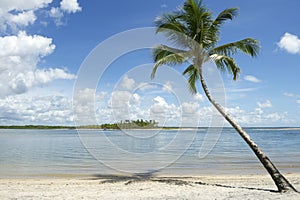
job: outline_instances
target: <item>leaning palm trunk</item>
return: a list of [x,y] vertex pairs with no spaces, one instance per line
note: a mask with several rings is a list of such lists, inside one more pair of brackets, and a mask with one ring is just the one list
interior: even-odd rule
[[200,66],[199,73],[199,74],[202,87],[208,99],[211,103],[219,112],[231,125],[239,134],[249,146],[258,158],[262,164],[268,172],[272,178],[277,187],[279,192],[283,192],[292,191],[298,192],[297,191],[289,182],[279,171],[275,166],[265,154],[252,139],[240,125],[226,112],[224,108],[213,99],[212,98],[207,86],[203,77],[201,64]]

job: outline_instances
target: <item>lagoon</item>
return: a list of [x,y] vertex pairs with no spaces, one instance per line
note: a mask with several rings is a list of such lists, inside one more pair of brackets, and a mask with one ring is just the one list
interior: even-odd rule
[[[266,172],[250,149],[233,129],[229,128],[217,129],[203,128],[199,129],[173,130],[81,130],[73,130],[27,130],[5,129],[0,130],[0,178],[17,177],[28,177],[78,175],[88,176],[98,174],[104,175],[113,174],[135,174],[144,173],[166,175],[216,175],[239,174],[265,174]],[[275,164],[283,173],[300,173],[300,129],[266,128],[246,128],[247,131]],[[198,156],[201,149],[202,154]]]

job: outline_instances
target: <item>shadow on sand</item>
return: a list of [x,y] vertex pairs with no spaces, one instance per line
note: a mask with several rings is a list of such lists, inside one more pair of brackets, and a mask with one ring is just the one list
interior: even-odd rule
[[148,181],[157,182],[174,185],[185,186],[205,185],[210,186],[228,188],[237,188],[241,189],[254,190],[271,192],[278,193],[278,191],[276,190],[260,188],[250,187],[237,186],[221,184],[212,183],[208,183],[200,181],[192,181],[193,177],[162,177],[160,176],[158,177],[154,175],[155,171],[150,173],[137,174],[127,175],[108,175],[96,174],[92,176],[89,180],[100,180],[100,184],[111,183],[116,183],[120,182],[125,184],[126,185],[127,185],[138,182],[143,182]]

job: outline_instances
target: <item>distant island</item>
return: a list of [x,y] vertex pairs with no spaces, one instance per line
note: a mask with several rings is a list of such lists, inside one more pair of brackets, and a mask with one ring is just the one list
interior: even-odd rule
[[98,125],[92,125],[80,126],[77,128],[90,129],[149,129],[158,128],[158,123],[154,120],[147,120],[140,119],[136,120],[129,120],[121,121],[116,123],[108,124],[109,123]]
[[137,120],[126,120],[115,123],[110,123],[112,124],[107,123],[99,125],[93,125],[73,126],[60,126],[40,125],[16,125],[0,126],[0,129],[147,129],[160,128],[162,127],[158,127],[158,123],[154,120],[147,120],[139,119]]

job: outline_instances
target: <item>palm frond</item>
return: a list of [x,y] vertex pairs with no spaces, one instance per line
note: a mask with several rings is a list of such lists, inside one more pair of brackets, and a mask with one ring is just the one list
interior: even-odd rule
[[230,8],[221,12],[211,23],[210,27],[206,29],[205,36],[205,40],[203,40],[203,42],[205,45],[206,49],[214,48],[217,42],[219,41],[220,37],[220,31],[221,25],[225,23],[227,20],[231,20],[237,15],[238,11],[238,9],[236,8]]
[[187,51],[171,47],[164,45],[160,45],[154,48],[152,53],[154,61],[157,62],[165,57],[170,55],[173,54],[179,54],[177,55],[181,57],[185,57],[185,59],[187,59],[191,56],[188,55],[191,54]]
[[184,48],[190,48],[190,43],[191,39],[189,37],[187,32],[188,28],[187,28],[185,23],[182,22],[181,17],[182,17],[182,13],[178,13],[170,14],[165,14],[157,18],[157,20],[155,21],[157,29],[156,30],[157,33],[163,33],[168,39],[170,42],[171,40],[174,45]]
[[189,89],[192,94],[196,94],[197,93],[196,82],[198,79],[199,81],[199,72],[198,68],[194,65],[190,65],[188,68],[187,67],[183,73],[183,75],[187,75],[188,77],[187,76],[188,83],[188,87]]
[[185,26],[177,20],[180,18],[180,14],[174,13],[176,14],[164,14],[156,18],[158,19],[155,20],[155,24],[157,28],[156,30],[157,34],[159,32],[165,32],[168,30],[172,30],[178,32],[185,32]]
[[212,24],[214,26],[218,26],[222,25],[225,21],[230,20],[231,20],[235,17],[237,16],[238,12],[238,8],[228,8],[230,9],[226,9],[219,14]]
[[215,48],[211,50],[210,54],[222,54],[227,56],[231,56],[235,54],[239,51],[243,52],[244,53],[253,57],[255,57],[258,55],[260,47],[259,44],[260,43],[256,40],[251,38],[247,38],[236,42],[226,44]]
[[212,14],[203,4],[202,6],[202,1],[189,0],[184,3],[183,10],[183,14],[181,18],[184,23],[186,24],[187,28],[187,33],[189,36],[200,44],[201,44],[203,38],[205,34],[205,30],[211,26],[212,20]]
[[[231,20],[238,14],[238,8],[228,8],[223,11],[215,18],[213,18],[212,12],[203,5],[201,0],[185,0],[183,7],[179,10],[170,14],[166,14],[157,19],[156,24],[157,28],[157,32],[164,33],[171,42],[181,49],[176,49],[161,45],[161,46],[153,51],[153,55],[155,63],[151,76],[153,78],[158,67],[164,64],[173,65],[184,63],[187,59],[203,57],[202,58],[203,63],[209,59],[213,59],[217,66],[222,71],[227,71],[233,75],[233,79],[236,80],[241,69],[239,68],[232,57],[235,54],[239,52],[249,55],[253,57],[257,56],[260,48],[257,40],[249,38],[216,47],[220,37],[220,28],[226,21]],[[194,81],[200,78],[196,67],[190,66],[183,74],[188,75],[191,92],[195,92],[196,87]]]
[[209,57],[214,61],[216,65],[219,70],[223,71],[227,70],[229,73],[233,75],[233,80],[237,80],[237,78],[240,72],[240,68],[238,66],[235,62],[234,59],[228,56],[224,55],[223,55],[214,54]]
[[189,53],[185,51],[169,47],[168,47],[164,45],[161,45],[153,49],[153,59],[155,62],[155,63],[152,70],[151,77],[153,79],[157,70],[158,67],[165,64],[170,65],[175,65],[184,63],[188,58],[189,60]]

